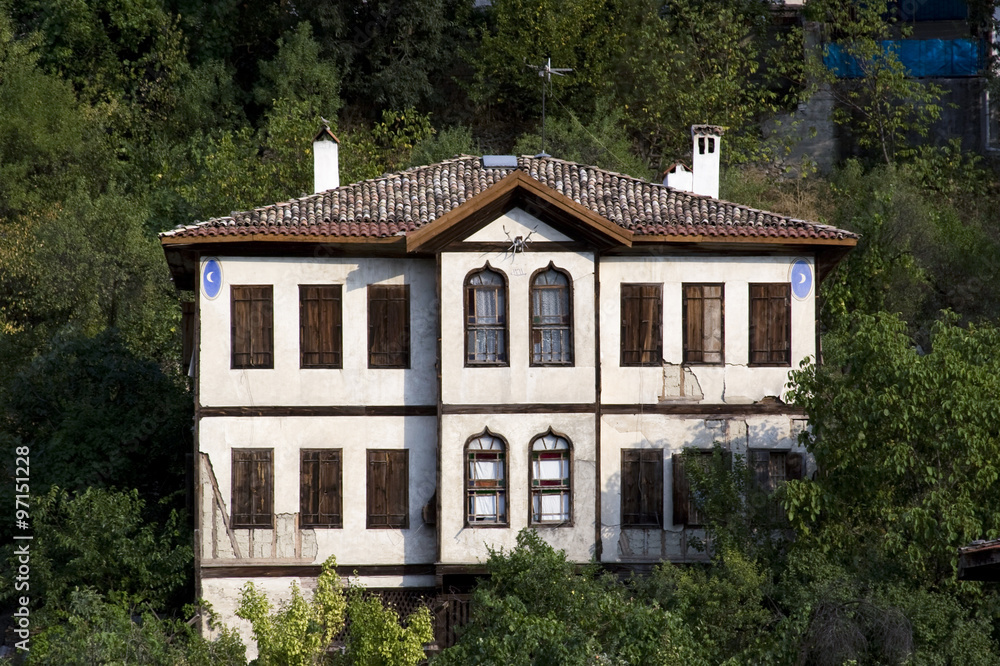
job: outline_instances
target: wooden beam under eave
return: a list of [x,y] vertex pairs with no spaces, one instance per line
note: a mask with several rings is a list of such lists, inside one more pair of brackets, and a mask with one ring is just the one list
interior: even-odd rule
[[161,236],[160,241],[162,246],[193,245],[224,243],[257,242],[282,243],[346,244],[358,244],[389,245],[403,242],[403,236],[380,237],[352,236],[346,237],[322,235],[283,235],[254,233],[256,234],[234,234],[207,236]]
[[717,236],[702,234],[700,235],[636,235],[633,241],[634,245],[642,245],[668,243],[675,244],[701,244],[708,243],[721,245],[728,244],[765,244],[808,247],[819,246],[838,246],[848,248],[854,248],[859,240],[855,238],[832,239],[805,237],[755,236]]

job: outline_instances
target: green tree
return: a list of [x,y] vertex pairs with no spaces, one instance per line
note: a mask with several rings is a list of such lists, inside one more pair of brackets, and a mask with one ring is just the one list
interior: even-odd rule
[[541,114],[541,81],[535,68],[551,57],[552,67],[573,69],[569,76],[552,76],[550,103],[556,98],[588,120],[594,111],[593,105],[599,95],[610,88],[612,68],[623,49],[626,26],[623,14],[630,12],[631,2],[608,3],[597,0],[573,0],[569,2],[556,2],[552,0],[498,0],[489,6],[486,23],[482,27],[479,47],[467,53],[468,62],[475,70],[475,79],[470,93],[474,102],[497,110],[497,117],[536,118]]
[[296,582],[292,582],[290,599],[275,610],[266,595],[249,582],[244,585],[236,614],[251,623],[253,633],[258,649],[257,663],[261,666],[304,666],[319,663],[333,637],[343,626],[347,604],[341,586],[341,581],[335,570],[336,559],[332,556],[324,562],[311,602],[306,602]]
[[[190,570],[192,555],[188,525],[176,512],[171,512],[161,525],[152,520],[154,515],[135,491],[121,492],[91,487],[74,495],[58,487],[44,493],[33,494],[31,504],[31,526],[33,533],[31,548],[30,597],[43,605],[33,607],[32,621],[43,620],[44,626],[55,624],[63,612],[73,613],[73,592],[86,588],[119,604],[143,604],[146,609],[170,613],[182,608],[184,595],[190,594]],[[5,559],[12,564],[3,581],[4,597],[8,600],[18,595],[11,578],[17,569],[13,547],[6,547]],[[41,461],[32,453],[31,459]]]
[[810,365],[792,373],[792,399],[810,415],[809,446],[822,473],[817,482],[789,482],[785,504],[801,540],[824,552],[842,553],[846,559],[864,554],[871,569],[917,583],[948,586],[956,579],[956,549],[976,539],[1000,537],[1000,516],[990,502],[1000,489],[1000,439],[996,427],[1000,413],[1000,367],[997,353],[1000,331],[988,324],[958,327],[949,316],[935,324],[926,353],[915,348],[900,318],[885,313],[853,316],[850,332],[821,366]]
[[436,163],[463,154],[480,154],[480,148],[474,139],[470,128],[460,125],[436,131],[431,135],[415,143],[408,166],[418,166]]
[[[654,175],[643,160],[633,152],[633,144],[624,127],[624,117],[620,111],[607,107],[605,102],[600,102],[593,121],[586,125],[571,111],[548,117],[546,124],[546,152],[559,158],[595,166],[645,179]],[[519,137],[513,149],[514,154],[536,155],[542,148],[541,136],[535,132],[528,132]]]
[[393,609],[386,606],[377,594],[367,595],[362,587],[352,587],[347,594],[347,615],[350,619],[346,640],[346,662],[354,666],[415,666],[427,659],[423,647],[434,639],[430,612],[426,607],[422,607],[408,617],[405,626],[401,625],[398,613]]
[[433,101],[446,106],[454,100],[440,99],[437,88],[452,76],[458,48],[464,32],[461,17],[467,10],[464,3],[453,0],[378,0],[366,2],[305,3],[303,15],[314,23],[323,48],[324,57],[333,59],[345,69],[345,97],[368,118],[377,118],[382,110],[414,107],[423,110]]
[[235,632],[222,627],[218,638],[212,641],[202,638],[190,623],[162,618],[145,607],[105,600],[102,595],[88,588],[74,590],[70,593],[68,609],[61,615],[61,622],[52,623],[31,639],[27,666],[71,666],[91,664],[142,664],[150,666],[246,666],[245,647]]
[[[806,72],[813,86],[826,84],[836,102],[834,120],[846,129],[860,147],[887,164],[913,154],[912,137],[926,138],[931,123],[940,117],[941,108],[938,103],[944,92],[940,87],[909,76],[891,40],[907,36],[908,28],[896,20],[889,2],[858,3],[847,0],[819,0],[808,5],[810,18],[824,23],[828,36],[843,54],[839,69],[829,67],[824,61],[825,52],[819,48],[808,51]],[[856,75],[847,72],[857,69]]]
[[643,155],[653,167],[665,168],[670,162],[687,158],[691,149],[690,126],[696,124],[714,124],[727,128],[726,147],[722,154],[727,163],[763,158],[759,122],[777,111],[781,102],[778,92],[765,77],[765,53],[769,53],[772,62],[782,62],[791,51],[784,42],[768,43],[769,10],[766,4],[752,0],[713,0],[706,2],[687,0],[669,0],[661,7],[647,2],[641,20],[630,37],[632,45],[623,59],[616,78],[616,98],[623,105],[627,126],[638,140]]
[[[180,379],[167,376],[157,363],[138,357],[126,347],[118,332],[110,328],[92,337],[71,332],[55,337],[44,351],[5,380],[0,398],[3,418],[3,441],[17,440],[30,447],[33,466],[32,491],[45,494],[52,485],[76,491],[92,486],[126,488],[135,487],[154,503],[183,489],[185,441],[190,443],[191,399]],[[0,488],[0,493],[10,492],[9,488]],[[6,465],[13,465],[13,458],[8,458]]]
[[599,575],[594,565],[579,572],[562,551],[556,551],[531,530],[523,530],[518,534],[517,547],[508,552],[492,550],[487,565],[490,576],[478,585],[473,597],[471,618],[458,643],[445,651],[435,660],[435,664],[570,664],[617,663],[634,664],[708,663],[705,654],[680,616],[640,599],[612,575]]

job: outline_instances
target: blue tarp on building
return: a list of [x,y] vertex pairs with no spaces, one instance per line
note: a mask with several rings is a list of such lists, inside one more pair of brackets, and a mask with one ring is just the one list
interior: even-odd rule
[[[882,45],[884,52],[894,51],[911,77],[969,77],[979,75],[981,67],[981,53],[980,42],[970,39],[955,39],[949,40],[930,39],[926,40],[883,40]],[[861,78],[864,74],[863,69],[856,59],[849,55],[839,43],[828,44],[824,54],[824,64],[840,78]]]

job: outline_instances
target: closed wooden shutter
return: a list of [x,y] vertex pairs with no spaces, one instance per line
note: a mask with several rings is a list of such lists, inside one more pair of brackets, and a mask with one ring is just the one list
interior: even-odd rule
[[794,452],[796,453],[788,453],[786,457],[786,478],[789,480],[801,480],[804,475],[804,462],[802,453]]
[[673,525],[686,525],[688,521],[688,499],[690,495],[689,483],[685,470],[685,460],[683,454],[675,453],[672,457],[672,481]]
[[750,315],[749,326],[750,354],[749,361],[751,365],[791,365],[791,315],[791,298],[790,285],[786,283],[762,283],[750,285]]
[[409,527],[408,499],[408,450],[368,450],[367,499],[367,525],[368,529],[383,528],[400,528],[404,529]]
[[663,474],[663,453],[661,449],[622,449],[621,481],[622,525],[636,527],[653,527],[662,526]]
[[300,476],[300,524],[304,527],[328,527],[337,528],[342,527],[342,483],[341,450],[329,449],[307,449],[301,451]]
[[273,449],[232,449],[232,528],[271,528],[273,524]]
[[300,368],[342,368],[342,285],[299,285],[300,305]]
[[683,342],[685,363],[723,363],[724,334],[723,325],[724,317],[723,284],[684,284],[683,289]]
[[273,287],[269,285],[256,286],[232,285],[231,290],[231,368],[273,368]]
[[[693,457],[689,454],[681,453],[673,454],[672,458],[673,468],[672,480],[673,486],[672,492],[673,502],[673,524],[692,527],[702,527],[706,521],[703,511],[698,505],[691,479],[690,466],[695,465],[707,473],[712,462],[713,450],[698,450]],[[731,453],[723,450],[723,463],[727,469],[731,466]]]
[[662,284],[621,284],[621,365],[659,365],[662,361]]
[[410,364],[410,334],[409,285],[368,285],[368,322],[369,368],[408,368]]

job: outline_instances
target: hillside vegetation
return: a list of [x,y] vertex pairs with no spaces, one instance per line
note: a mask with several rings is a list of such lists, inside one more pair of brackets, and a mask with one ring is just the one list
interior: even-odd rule
[[[939,89],[910,78],[881,41],[904,30],[884,3],[813,0],[806,11],[865,66],[861,79],[838,80],[805,50],[801,28],[775,25],[769,3],[756,0],[495,0],[485,9],[463,0],[321,1],[215,0],[0,0],[0,441],[5,451],[0,503],[13,507],[15,451],[31,451],[32,543],[33,628],[40,629],[29,663],[153,663],[241,663],[241,646],[232,634],[210,644],[191,632],[191,535],[184,510],[185,454],[191,450],[192,397],[180,351],[180,303],[155,235],[162,230],[309,193],[312,180],[311,139],[325,116],[341,141],[341,181],[346,183],[464,153],[539,153],[542,82],[534,68],[548,58],[571,74],[553,78],[547,95],[546,152],[654,181],[669,163],[690,160],[690,124],[725,125],[722,198],[856,231],[862,242],[821,286],[824,365],[796,370],[793,393],[810,414],[818,478],[788,483],[780,493],[781,513],[748,501],[743,467],[712,470],[702,483],[715,554],[712,568],[662,567],[643,580],[619,581],[592,569],[580,574],[528,532],[516,551],[493,554],[493,577],[476,592],[476,614],[461,643],[437,659],[447,663],[989,664],[1000,654],[1000,592],[995,585],[956,580],[956,549],[974,539],[1000,537],[1000,328],[1000,177],[992,164],[952,143],[930,144],[928,130],[948,101]],[[795,123],[791,111],[825,85],[842,101],[835,119],[854,141],[856,157],[821,175],[807,162],[788,162],[789,133],[764,130]],[[370,608],[371,625],[391,636],[398,626]],[[14,607],[13,567],[4,567],[0,588]],[[992,16],[992,3],[970,2],[974,16]],[[0,527],[9,556],[13,525]]]

